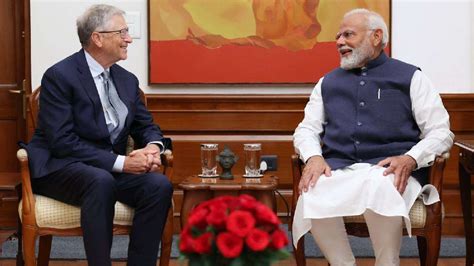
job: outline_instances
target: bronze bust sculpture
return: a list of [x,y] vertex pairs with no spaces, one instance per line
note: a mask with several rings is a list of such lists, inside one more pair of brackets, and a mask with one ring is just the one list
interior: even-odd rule
[[223,179],[233,179],[234,177],[231,172],[231,169],[233,166],[237,161],[239,157],[234,154],[226,144],[223,151],[216,157],[222,169],[222,173],[220,174],[220,178]]

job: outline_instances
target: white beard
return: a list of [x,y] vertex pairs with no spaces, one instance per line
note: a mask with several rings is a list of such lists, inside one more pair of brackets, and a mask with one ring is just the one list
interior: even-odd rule
[[[367,38],[360,46],[356,48],[352,48],[352,52],[351,55],[345,57],[341,57],[340,63],[340,67],[346,70],[354,69],[355,68],[360,67],[364,60],[365,60],[370,57],[373,51],[372,50],[369,42]],[[344,46],[338,49],[348,48],[351,49],[351,48]]]

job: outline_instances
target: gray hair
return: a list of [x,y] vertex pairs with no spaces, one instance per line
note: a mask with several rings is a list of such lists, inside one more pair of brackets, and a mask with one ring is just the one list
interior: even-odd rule
[[344,18],[354,15],[364,15],[367,19],[367,27],[372,30],[381,29],[383,33],[382,40],[382,47],[385,48],[389,40],[388,29],[386,24],[382,16],[376,12],[361,8],[357,9],[354,9],[348,12],[344,15]]
[[106,30],[107,25],[113,16],[118,15],[123,15],[126,13],[124,11],[111,5],[99,4],[90,7],[79,17],[77,19],[76,23],[77,27],[77,31],[81,45],[84,47],[88,46],[90,42],[90,38],[93,32],[99,30]]

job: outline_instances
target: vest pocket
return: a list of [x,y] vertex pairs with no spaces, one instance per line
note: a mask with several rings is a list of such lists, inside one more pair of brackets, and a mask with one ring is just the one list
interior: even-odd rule
[[380,92],[377,92],[377,100],[375,106],[376,117],[382,122],[384,122],[380,124],[387,124],[391,127],[398,127],[410,121],[412,116],[411,113],[411,109],[410,98],[403,92],[399,90],[395,89],[380,89]]

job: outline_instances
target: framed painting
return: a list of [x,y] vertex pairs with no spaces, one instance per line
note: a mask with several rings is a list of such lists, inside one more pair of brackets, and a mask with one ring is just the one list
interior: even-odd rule
[[376,11],[383,16],[390,30],[390,0],[148,0],[149,36],[149,84],[173,84],[192,83],[196,84],[235,83],[314,83],[325,73],[339,65],[339,56],[336,50],[335,37],[344,13],[355,8],[365,8]]

